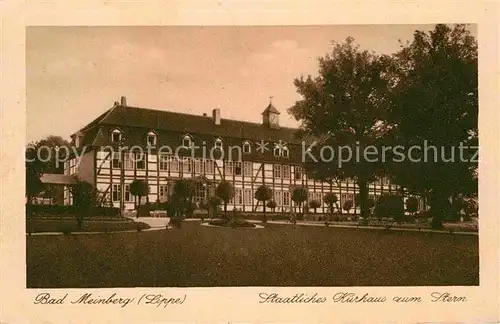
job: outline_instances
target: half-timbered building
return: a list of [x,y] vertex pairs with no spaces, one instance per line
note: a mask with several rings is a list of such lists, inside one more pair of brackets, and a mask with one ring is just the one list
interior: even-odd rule
[[[309,178],[302,168],[302,143],[295,135],[296,129],[280,126],[279,121],[280,112],[271,103],[262,111],[262,123],[256,123],[221,118],[221,109],[215,108],[211,114],[195,115],[128,106],[123,96],[120,102],[115,102],[112,107],[73,135],[72,142],[79,153],[65,163],[65,175],[77,175],[82,180],[92,183],[113,206],[128,209],[134,208],[135,198],[130,191],[130,184],[135,179],[145,179],[149,186],[149,195],[143,199],[151,202],[167,200],[173,189],[173,184],[178,178],[198,179],[194,199],[199,202],[213,195],[216,184],[224,179],[233,183],[236,193],[229,206],[247,212],[262,212],[262,207],[253,196],[256,190],[262,183],[272,188],[277,206],[274,212],[287,213],[294,207],[291,198],[293,187],[302,186],[307,188],[310,200],[318,200],[322,205],[316,212],[328,212],[327,206],[323,204],[323,196],[329,192],[335,192],[339,198],[340,207],[347,200],[353,201],[357,190],[354,181],[347,180],[336,184],[318,182]],[[391,190],[396,190],[385,177],[371,184],[369,188],[372,197]],[[70,192],[65,192],[65,202],[71,204]]]

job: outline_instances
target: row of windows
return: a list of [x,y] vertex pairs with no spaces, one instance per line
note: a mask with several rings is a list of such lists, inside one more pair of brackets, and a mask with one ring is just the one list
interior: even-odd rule
[[[289,149],[285,146],[280,143],[276,144],[273,150],[273,154],[278,157],[289,158]],[[146,139],[146,143],[148,147],[157,147],[157,139],[158,135],[154,132],[150,131],[147,135]],[[115,143],[121,143],[123,139],[122,132],[118,129],[114,129],[111,133],[111,141]],[[181,143],[183,147],[190,148],[194,145],[193,138],[189,135],[185,135],[182,139]],[[243,153],[248,154],[252,152],[252,147],[249,141],[244,141],[242,147]],[[214,142],[214,148],[221,150],[223,149],[223,143],[221,139],[216,139]]]
[[[214,160],[197,158],[193,159],[188,157],[179,158],[169,155],[160,155],[158,164],[159,170],[163,171],[180,172],[200,174],[208,174],[210,175],[215,173],[215,164]],[[224,161],[226,175],[237,175],[252,176],[252,162],[228,161]],[[145,155],[139,153],[135,154],[129,153],[124,153],[124,169],[131,170],[145,170],[146,166]],[[291,179],[291,165],[273,164],[273,177],[279,179]],[[112,161],[112,167],[115,169],[120,169],[122,165],[119,152],[113,152]],[[304,170],[298,166],[294,166],[294,180],[302,180],[305,175]],[[379,180],[384,185],[390,185],[390,180],[386,176]]]

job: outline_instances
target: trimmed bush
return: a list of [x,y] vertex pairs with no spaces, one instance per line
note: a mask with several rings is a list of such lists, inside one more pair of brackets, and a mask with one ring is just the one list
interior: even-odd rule
[[375,213],[376,217],[380,219],[383,217],[392,217],[396,221],[400,222],[404,220],[404,203],[402,197],[397,195],[384,194],[380,196],[375,207]]

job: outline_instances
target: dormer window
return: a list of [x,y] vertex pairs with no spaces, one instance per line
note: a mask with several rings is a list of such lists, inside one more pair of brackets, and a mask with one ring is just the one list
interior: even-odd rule
[[151,131],[147,135],[147,145],[150,147],[156,147],[157,143],[157,134]]
[[214,148],[217,149],[222,150],[222,140],[220,139],[216,139],[214,143]]
[[251,146],[249,142],[247,140],[245,143],[244,141],[243,148],[243,153],[247,154],[251,153]]
[[111,141],[115,143],[119,143],[122,139],[122,134],[120,130],[118,129],[114,129],[111,134]]
[[287,147],[283,147],[282,150],[282,156],[286,158],[290,157],[289,156],[289,151]]
[[288,158],[289,156],[289,149],[284,145],[280,142],[279,144],[275,144],[273,151],[274,156],[279,157]]
[[281,156],[281,151],[279,146],[275,146],[273,152],[274,156],[278,156],[277,157]]
[[190,136],[189,135],[185,135],[183,138],[182,143],[184,147],[190,148],[192,145],[192,140]]

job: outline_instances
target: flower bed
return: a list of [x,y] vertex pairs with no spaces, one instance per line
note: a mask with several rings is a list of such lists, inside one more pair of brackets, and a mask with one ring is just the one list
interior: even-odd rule
[[223,219],[216,219],[218,220],[213,220],[208,222],[209,225],[215,226],[226,227],[237,228],[241,227],[248,228],[252,228],[256,227],[256,225],[242,219],[233,219],[229,220]]

